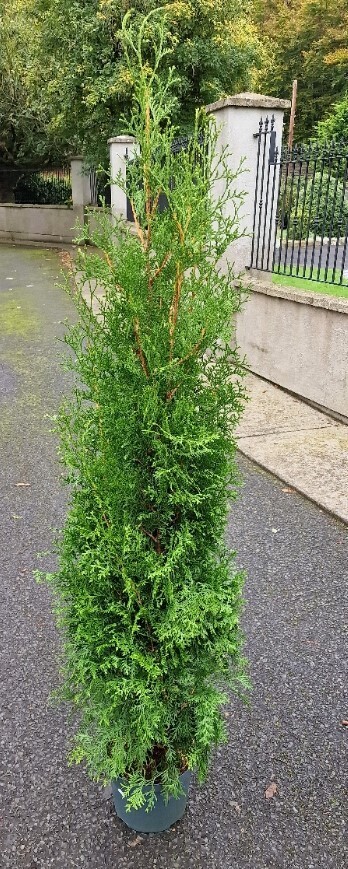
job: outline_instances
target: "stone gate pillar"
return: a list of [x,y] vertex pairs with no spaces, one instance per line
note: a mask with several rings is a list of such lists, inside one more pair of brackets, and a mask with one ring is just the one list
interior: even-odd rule
[[79,207],[83,207],[91,204],[91,182],[90,173],[85,171],[83,156],[71,157],[71,176],[72,198],[74,208]]
[[[127,218],[127,198],[124,186],[126,180],[127,162],[135,157],[138,151],[138,145],[134,137],[123,135],[122,136],[114,137],[108,140],[110,151],[111,185],[111,206],[113,214],[117,217]],[[118,182],[121,181],[121,187]]]
[[[229,151],[228,161],[229,167],[233,172],[237,171],[241,161],[244,160],[243,173],[236,178],[235,189],[237,193],[244,192],[245,196],[240,211],[240,227],[245,233],[244,237],[233,242],[224,257],[233,263],[236,276],[251,266],[252,256],[255,260],[255,249],[264,227],[266,254],[275,240],[275,219],[276,205],[271,212],[271,196],[276,203],[279,184],[279,163],[268,172],[270,149],[281,151],[284,111],[290,108],[290,101],[252,93],[241,93],[216,102],[206,107],[207,113],[212,114],[216,119],[218,131],[218,154],[227,146]],[[219,181],[216,185],[216,195],[222,194],[224,181]],[[227,214],[233,214],[233,201],[226,203]]]

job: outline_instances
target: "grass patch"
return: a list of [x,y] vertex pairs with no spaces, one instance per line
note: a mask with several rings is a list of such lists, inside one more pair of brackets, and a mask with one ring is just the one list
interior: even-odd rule
[[[341,285],[321,281],[317,281],[303,277],[299,277],[292,275],[281,273],[276,273],[272,275],[272,283],[283,286],[285,286],[300,290],[309,291],[341,298],[348,298],[348,284],[347,279],[344,279],[344,283]],[[327,279],[332,278],[332,269],[328,271]],[[325,270],[320,270],[320,276],[324,277]],[[309,275],[309,269],[307,269],[308,273]],[[336,272],[336,278],[338,273]]]

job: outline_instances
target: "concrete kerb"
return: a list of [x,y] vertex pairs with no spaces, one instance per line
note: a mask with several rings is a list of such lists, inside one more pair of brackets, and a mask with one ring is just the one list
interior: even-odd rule
[[247,404],[237,431],[237,442],[240,452],[254,462],[315,503],[322,509],[348,524],[348,427],[281,388],[250,372],[247,376],[246,385],[250,400]]
[[346,519],[342,516],[340,511],[322,504],[316,493],[311,494],[300,484],[290,479],[288,474],[281,475],[283,474],[280,472],[270,468],[268,462],[257,459],[238,442],[237,446],[238,452],[254,464],[278,479],[287,486],[314,504],[320,509],[340,522],[345,529],[348,525],[348,513]]

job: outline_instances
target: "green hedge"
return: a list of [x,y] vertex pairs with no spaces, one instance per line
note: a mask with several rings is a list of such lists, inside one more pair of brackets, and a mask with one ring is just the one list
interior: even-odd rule
[[70,182],[60,178],[50,177],[36,173],[31,174],[22,175],[17,184],[15,190],[15,202],[19,204],[40,204],[45,205],[66,204],[71,198],[72,194]]

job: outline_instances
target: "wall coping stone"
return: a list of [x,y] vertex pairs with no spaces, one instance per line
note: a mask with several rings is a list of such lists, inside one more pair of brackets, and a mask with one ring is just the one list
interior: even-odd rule
[[115,143],[128,144],[135,143],[136,141],[135,137],[128,135],[121,135],[116,137],[112,137],[108,139],[108,145]]
[[72,211],[76,208],[79,208],[83,206],[73,206],[62,204],[41,204],[19,203],[0,203],[0,208],[25,209],[52,209],[67,210]]
[[291,101],[286,99],[281,99],[251,92],[245,92],[224,98],[206,106],[205,109],[207,113],[214,113],[222,109],[229,107],[256,108],[271,109],[291,109]]
[[334,311],[348,315],[348,298],[340,298],[318,293],[311,291],[297,290],[291,287],[273,284],[264,280],[254,279],[251,274],[250,286],[250,291],[266,295],[281,298],[287,301],[303,304]]

